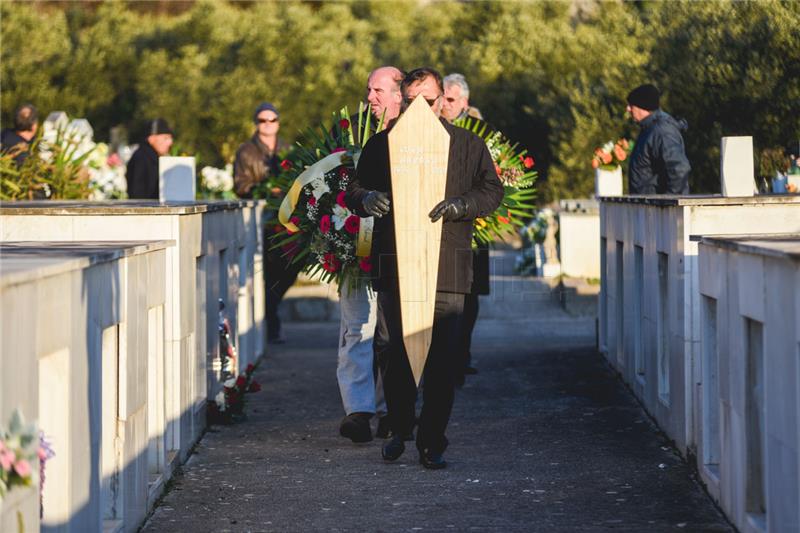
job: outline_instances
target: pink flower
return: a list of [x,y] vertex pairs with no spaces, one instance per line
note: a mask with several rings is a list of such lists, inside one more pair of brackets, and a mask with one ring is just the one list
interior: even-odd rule
[[316,198],[313,196],[311,196],[308,201],[308,204],[311,206],[316,206],[317,202]]
[[359,262],[359,268],[363,271],[367,273],[371,272],[372,269],[371,258],[370,256],[362,258]]
[[325,214],[321,219],[320,222],[320,230],[323,234],[327,234],[330,230],[331,226],[331,222],[330,215]]
[[331,153],[335,153],[344,152],[346,151],[346,148],[340,147],[336,147],[338,148],[333,149]]
[[45,461],[47,458],[47,452],[43,446],[40,446],[37,451],[37,453],[38,457],[41,462]]
[[7,471],[11,470],[12,465],[16,459],[15,452],[7,448],[0,452],[0,466],[3,470]]
[[356,215],[351,215],[345,220],[344,227],[347,232],[351,234],[354,234],[358,233],[360,225],[360,218]]
[[292,164],[288,159],[285,159],[281,161],[280,165],[283,170],[287,170],[291,169],[293,165]]
[[290,222],[299,228],[298,229],[297,231],[290,230],[292,229],[287,228],[287,234],[292,235],[301,231],[303,231],[299,229],[300,221],[299,217],[295,216],[294,216],[290,218]]
[[534,160],[532,157],[528,156],[529,157],[525,157],[523,162],[526,169],[529,169],[533,167],[535,163],[534,164]]
[[30,464],[27,460],[23,459],[17,460],[14,465],[14,468],[18,475],[23,478],[26,478],[30,476],[32,471]]
[[122,161],[118,153],[112,153],[107,159],[107,165],[112,167],[117,166],[122,164]]
[[345,201],[345,191],[341,191],[337,194],[336,201],[336,202],[340,207],[345,208],[347,207]]

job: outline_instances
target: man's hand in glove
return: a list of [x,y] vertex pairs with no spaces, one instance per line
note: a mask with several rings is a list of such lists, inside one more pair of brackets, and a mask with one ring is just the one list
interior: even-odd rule
[[389,197],[386,193],[378,191],[371,191],[363,198],[363,205],[364,209],[369,215],[377,217],[382,217],[390,212],[390,201]]
[[466,215],[467,208],[466,203],[462,197],[455,197],[444,200],[435,206],[429,214],[429,216],[432,222],[436,222],[439,218],[443,218],[444,221],[453,221],[461,219]]

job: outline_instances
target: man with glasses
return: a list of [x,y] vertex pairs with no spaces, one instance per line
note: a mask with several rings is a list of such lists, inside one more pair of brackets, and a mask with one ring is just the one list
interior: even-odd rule
[[[474,218],[490,214],[502,202],[503,190],[485,143],[476,135],[462,128],[454,127],[440,117],[442,126],[450,136],[450,140],[445,199],[431,208],[429,215],[432,222],[443,219],[432,342],[423,374],[423,404],[419,419],[416,441],[420,462],[425,468],[438,469],[447,467],[443,455],[448,443],[445,433],[454,400],[455,376],[460,360],[457,349],[459,329],[465,294],[469,292],[472,279],[471,243]],[[387,461],[397,460],[405,450],[404,437],[412,431],[415,421],[415,403],[417,389],[404,347],[401,322],[393,212],[389,194],[391,187],[388,135],[385,130],[373,136],[362,151],[354,179],[348,191],[347,204],[362,216],[374,216],[373,253],[378,272],[372,286],[379,292],[375,341],[385,343],[387,360],[384,382],[389,421],[393,436],[382,448],[382,457]],[[404,108],[420,95],[428,102],[436,116],[441,117],[443,88],[441,74],[430,68],[418,68],[408,73],[401,84]]]
[[[238,148],[234,165],[234,189],[239,198],[252,198],[254,187],[266,180],[271,176],[277,176],[280,171],[278,152],[281,147],[278,137],[280,122],[278,110],[271,103],[265,102],[257,107],[253,115],[253,121],[257,129],[252,137]],[[272,245],[268,238],[278,221],[267,219],[264,228],[265,262],[264,266],[267,343],[280,344],[285,342],[281,334],[281,324],[278,312],[278,307],[282,298],[295,281],[302,266],[302,262],[291,264],[291,259],[285,256],[281,249],[267,250]],[[274,219],[274,213],[267,214]]]
[[468,117],[482,119],[482,115],[478,109],[469,105],[469,87],[463,75],[458,73],[452,73],[443,78],[444,94],[442,116],[452,123],[456,120]]

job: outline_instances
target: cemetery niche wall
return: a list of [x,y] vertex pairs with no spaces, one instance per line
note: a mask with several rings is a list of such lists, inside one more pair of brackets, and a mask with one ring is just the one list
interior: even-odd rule
[[[222,388],[219,355],[219,301],[223,301],[237,352],[235,372],[239,373],[265,353],[262,220],[264,203],[255,201],[162,203],[146,201],[95,202],[48,202],[21,202],[0,205],[0,242],[59,243],[43,245],[39,253],[43,258],[59,246],[113,246],[126,241],[170,242],[160,252],[163,258],[157,270],[163,275],[163,301],[158,310],[135,319],[139,325],[154,321],[163,323],[163,334],[138,340],[128,351],[128,360],[151,353],[162,354],[150,357],[163,363],[146,365],[147,373],[131,387],[142,388],[148,382],[162,396],[148,404],[148,418],[156,426],[163,423],[163,450],[145,446],[147,461],[138,463],[138,455],[125,455],[122,479],[137,480],[133,485],[120,484],[120,499],[114,506],[118,528],[134,531],[160,494],[176,466],[187,459],[189,451],[206,427],[206,406]],[[110,286],[127,290],[121,294],[104,292],[101,298],[121,298],[136,302],[150,297],[151,285],[144,278],[127,276],[127,266],[121,268],[120,284]],[[2,346],[4,359],[22,342],[38,343],[50,333],[40,328],[36,337],[17,337]],[[68,522],[95,517],[95,508],[79,511],[71,509]],[[128,435],[150,439],[148,428],[138,424]],[[95,410],[106,404],[106,398],[94,404],[94,396],[88,407]],[[79,322],[71,326],[76,333],[84,334],[85,327]],[[35,381],[30,384],[34,392],[44,384]],[[114,344],[111,338],[102,337],[102,343]],[[75,298],[86,297],[78,293],[67,293]],[[120,338],[127,334],[120,328]],[[109,376],[100,377],[103,384]]]

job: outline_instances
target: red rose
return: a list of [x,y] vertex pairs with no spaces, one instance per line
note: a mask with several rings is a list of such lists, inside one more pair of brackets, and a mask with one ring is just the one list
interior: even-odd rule
[[292,162],[287,159],[283,159],[285,160],[281,161],[280,165],[283,170],[289,170],[293,167]]
[[535,163],[533,158],[529,156],[526,156],[523,161],[525,168],[529,169],[533,167]]
[[261,386],[258,382],[254,381],[253,381],[248,388],[248,392],[253,393],[258,392],[261,390]]
[[341,119],[339,122],[339,125],[342,130],[349,128],[350,124],[349,120],[347,119]]
[[239,375],[237,378],[235,383],[237,387],[241,388],[245,386],[247,383],[247,378],[243,375]]
[[316,206],[317,202],[316,198],[313,196],[311,196],[308,201],[308,204],[311,206]]
[[331,153],[333,154],[334,153],[345,152],[346,150],[347,149],[342,147],[338,147],[334,149],[333,149]]
[[333,253],[329,253],[324,255],[323,269],[329,272],[336,272],[339,268],[341,264]]
[[292,230],[287,227],[287,233],[290,235],[303,231],[299,229],[300,220],[299,217],[295,216],[294,216],[290,218],[290,222],[299,228],[297,231]]
[[371,272],[372,268],[371,261],[371,257],[368,257],[370,256],[362,258],[359,262],[359,268],[363,271],[367,273]]
[[358,233],[360,225],[360,218],[356,215],[351,215],[345,220],[344,227],[347,232],[351,234],[354,234]]
[[320,229],[323,234],[327,234],[330,230],[331,226],[331,223],[330,216],[326,214],[321,218],[320,223]]
[[340,207],[345,208],[347,207],[345,201],[345,191],[341,191],[337,194],[336,201],[336,202]]
[[255,369],[255,366],[251,363],[246,367],[245,373],[247,374],[251,374]]

